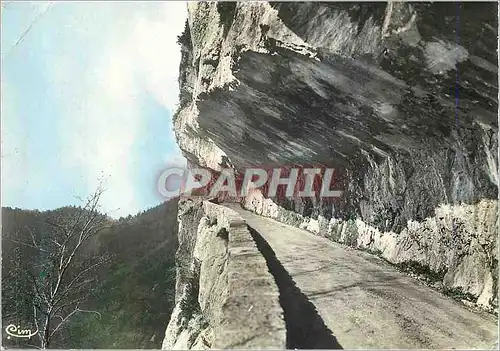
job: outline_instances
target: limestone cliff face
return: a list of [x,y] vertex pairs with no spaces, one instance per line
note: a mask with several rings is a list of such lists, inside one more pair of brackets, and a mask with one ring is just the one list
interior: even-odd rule
[[162,349],[188,350],[186,349],[265,348],[281,349],[285,347],[285,324],[282,317],[283,312],[279,304],[279,295],[277,286],[268,270],[266,262],[259,252],[243,219],[233,210],[207,202],[202,202],[183,199],[179,201],[179,246],[176,256],[176,303],[165,334]]
[[278,219],[308,226],[313,231],[353,246],[374,249],[393,263],[416,262],[440,274],[444,285],[472,294],[482,305],[495,307],[497,298],[498,149],[497,9],[494,3],[341,3],[206,3],[189,3],[188,27],[182,38],[182,60],[180,70],[181,105],[174,118],[174,128],[179,146],[191,162],[217,170],[228,165],[237,171],[249,166],[319,163],[342,170],[346,177],[342,182],[343,198],[334,203],[266,200],[256,195],[245,200],[247,207],[273,216]]

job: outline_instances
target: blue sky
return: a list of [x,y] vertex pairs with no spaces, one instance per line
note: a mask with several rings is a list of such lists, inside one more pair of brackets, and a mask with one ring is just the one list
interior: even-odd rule
[[[80,203],[77,197],[87,197],[103,180],[107,190],[102,201],[103,209],[113,217],[132,214],[158,204],[163,200],[156,189],[157,174],[170,165],[184,165],[185,161],[176,145],[172,130],[171,117],[177,103],[178,93],[177,79],[180,56],[180,50],[175,39],[183,29],[186,16],[185,2],[50,2],[7,2],[2,4],[2,133],[2,206],[36,209],[47,209]],[[32,27],[18,44],[14,45],[31,24]]]

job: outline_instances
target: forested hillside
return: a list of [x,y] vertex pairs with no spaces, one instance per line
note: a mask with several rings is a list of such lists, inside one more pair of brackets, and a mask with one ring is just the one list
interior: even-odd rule
[[[73,270],[90,268],[90,258],[97,258],[101,264],[90,270],[75,298],[81,311],[72,315],[54,334],[49,348],[160,348],[165,326],[168,322],[174,302],[175,284],[175,253],[177,246],[177,200],[171,200],[132,217],[115,220],[101,216],[102,230],[86,242],[75,259]],[[3,328],[12,323],[24,329],[36,330],[33,309],[37,302],[35,296],[29,292],[34,289],[30,276],[24,271],[36,272],[36,280],[43,281],[48,273],[35,268],[49,259],[31,246],[30,242],[41,242],[52,239],[54,227],[51,223],[75,216],[82,209],[74,207],[66,207],[51,211],[30,211],[2,207],[2,317]],[[30,339],[10,338],[3,332],[3,347],[20,347],[39,346],[38,334]],[[53,321],[51,331],[59,321]]]

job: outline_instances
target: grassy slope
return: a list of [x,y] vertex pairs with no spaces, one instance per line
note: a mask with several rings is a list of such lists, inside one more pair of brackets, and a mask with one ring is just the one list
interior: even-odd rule
[[[164,331],[174,304],[175,284],[175,253],[177,246],[177,201],[174,200],[155,207],[136,216],[111,222],[112,227],[101,234],[87,249],[114,256],[111,263],[96,271],[97,283],[89,287],[94,295],[85,307],[100,312],[100,319],[96,314],[82,313],[75,316],[54,342],[53,348],[160,348]],[[15,247],[5,238],[16,235],[16,230],[28,226],[39,231],[45,230],[43,223],[53,212],[24,211],[17,209],[2,208],[3,231],[2,236],[2,256],[3,260],[2,275],[7,277],[2,284],[3,301],[15,301],[5,298],[14,295],[23,283],[8,275],[9,268],[16,259],[27,259],[14,254]],[[2,315],[12,315],[3,321],[4,325],[14,322],[19,322],[23,317],[26,304],[2,303]],[[4,346],[26,346],[21,343],[3,339]],[[13,314],[21,317],[12,317]]]

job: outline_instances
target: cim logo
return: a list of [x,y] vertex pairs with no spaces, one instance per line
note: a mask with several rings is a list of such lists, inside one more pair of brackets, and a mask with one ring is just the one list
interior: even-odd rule
[[38,329],[34,332],[31,331],[31,329],[21,329],[21,327],[14,324],[9,324],[5,329],[6,333],[8,334],[7,339],[11,339],[11,337],[16,338],[30,338],[38,333]]

